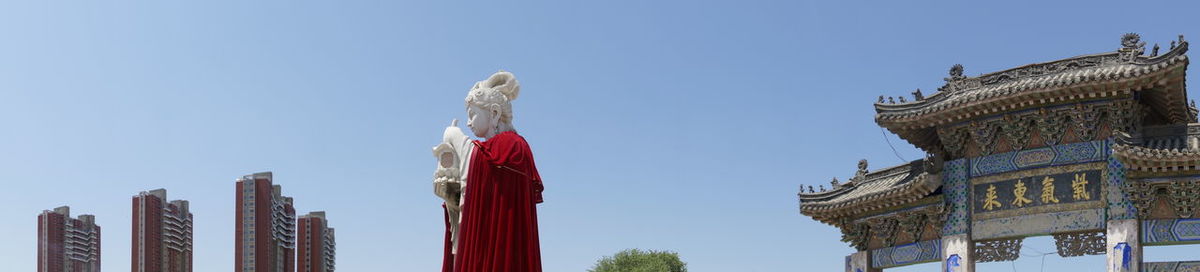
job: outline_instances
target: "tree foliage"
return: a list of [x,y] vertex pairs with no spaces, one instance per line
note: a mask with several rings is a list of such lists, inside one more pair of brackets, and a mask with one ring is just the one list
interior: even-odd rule
[[637,249],[627,249],[610,256],[606,256],[599,260],[589,272],[687,272],[686,262],[681,261],[677,253],[669,251],[657,251],[651,250],[645,251]]

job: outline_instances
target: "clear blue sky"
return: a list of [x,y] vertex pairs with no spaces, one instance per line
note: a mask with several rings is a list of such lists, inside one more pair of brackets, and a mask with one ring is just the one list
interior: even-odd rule
[[[546,185],[546,201],[539,209],[544,268],[548,271],[583,271],[601,257],[628,247],[677,250],[693,271],[838,271],[851,248],[839,241],[838,230],[798,214],[796,188],[851,176],[858,159],[869,158],[873,169],[899,163],[873,120],[872,102],[880,95],[899,96],[918,88],[932,94],[952,64],[963,63],[969,75],[1084,54],[1116,50],[1121,33],[1139,32],[1146,42],[1165,45],[1179,33],[1200,40],[1200,7],[1194,2],[999,2],[986,4],[835,1],[728,2],[666,1],[612,1],[517,3],[440,1],[434,4],[393,1],[264,1],[69,2],[39,1],[0,4],[0,198],[0,261],[8,271],[35,270],[35,217],[41,210],[70,204],[74,214],[92,213],[103,227],[104,271],[126,271],[129,267],[130,197],[143,190],[166,188],[171,199],[190,199],[195,217],[195,270],[228,271],[233,265],[234,179],[253,172],[271,171],[301,213],[323,209],[338,232],[339,271],[433,271],[441,265],[442,212],[430,186],[434,162],[430,150],[451,118],[464,119],[463,99],[469,87],[499,69],[512,70],[523,84],[522,96],[514,103],[516,128],[530,141]],[[1063,259],[1051,254],[1046,268],[1103,270],[1103,257]],[[1195,260],[1197,247],[1148,249],[1147,260]],[[923,153],[888,134],[903,158],[916,159]],[[1044,252],[1053,251],[1051,239],[1033,238],[1025,244]],[[980,271],[1010,271],[1010,263],[980,264]],[[1039,258],[1023,258],[1016,265],[1030,270],[1039,268]],[[934,264],[888,271],[935,270]]]

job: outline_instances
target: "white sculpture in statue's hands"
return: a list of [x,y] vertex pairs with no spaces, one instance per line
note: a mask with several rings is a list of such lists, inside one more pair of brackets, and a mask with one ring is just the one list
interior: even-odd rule
[[[457,125],[457,118],[450,123],[452,124],[444,130],[442,142],[433,148],[433,154],[438,160],[438,166],[434,176],[435,194],[441,198],[447,200],[448,204],[453,204],[457,207],[459,197],[451,192],[466,186],[464,185],[471,148],[470,144],[471,140]],[[447,188],[449,187],[460,187],[458,188]]]
[[471,149],[472,149],[471,140],[457,125],[457,118],[444,130],[442,142],[433,148],[433,155],[438,161],[438,165],[434,175],[433,184],[435,195],[445,200],[446,210],[451,227],[452,239],[456,244],[462,204],[464,200],[464,195]]

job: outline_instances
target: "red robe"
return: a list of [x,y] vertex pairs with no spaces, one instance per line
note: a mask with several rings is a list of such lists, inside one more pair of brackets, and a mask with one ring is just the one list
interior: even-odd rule
[[[453,271],[460,272],[493,271],[520,272],[541,272],[540,247],[538,234],[536,204],[542,202],[543,185],[535,165],[531,150],[524,138],[514,132],[503,132],[485,141],[475,141],[468,173],[457,252],[454,256]],[[447,246],[446,255],[450,254]]]
[[453,244],[451,239],[452,235],[451,228],[451,224],[446,204],[442,204],[445,223],[444,251],[443,262],[443,272],[453,272],[453,265],[454,263],[452,251],[452,246]]

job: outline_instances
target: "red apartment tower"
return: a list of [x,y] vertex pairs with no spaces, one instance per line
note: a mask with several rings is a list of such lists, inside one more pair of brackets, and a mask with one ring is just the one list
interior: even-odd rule
[[328,222],[323,211],[314,211],[298,218],[298,241],[297,246],[298,256],[297,258],[299,262],[298,267],[300,272],[333,272],[335,268],[335,250],[336,246],[334,234],[334,229],[328,227]]
[[76,219],[70,217],[70,209],[67,205],[50,210],[44,210],[38,217],[38,272],[97,272],[101,271],[100,263],[101,229],[95,222],[95,217],[91,215],[81,215]]
[[166,190],[162,189],[157,189],[146,192],[142,192],[132,198],[132,251],[131,266],[132,272],[193,272],[192,258],[193,224],[188,201],[184,200],[167,201]]
[[262,172],[244,176],[236,181],[235,272],[295,272],[296,221],[292,198],[281,195],[281,186],[272,184],[272,172]]

